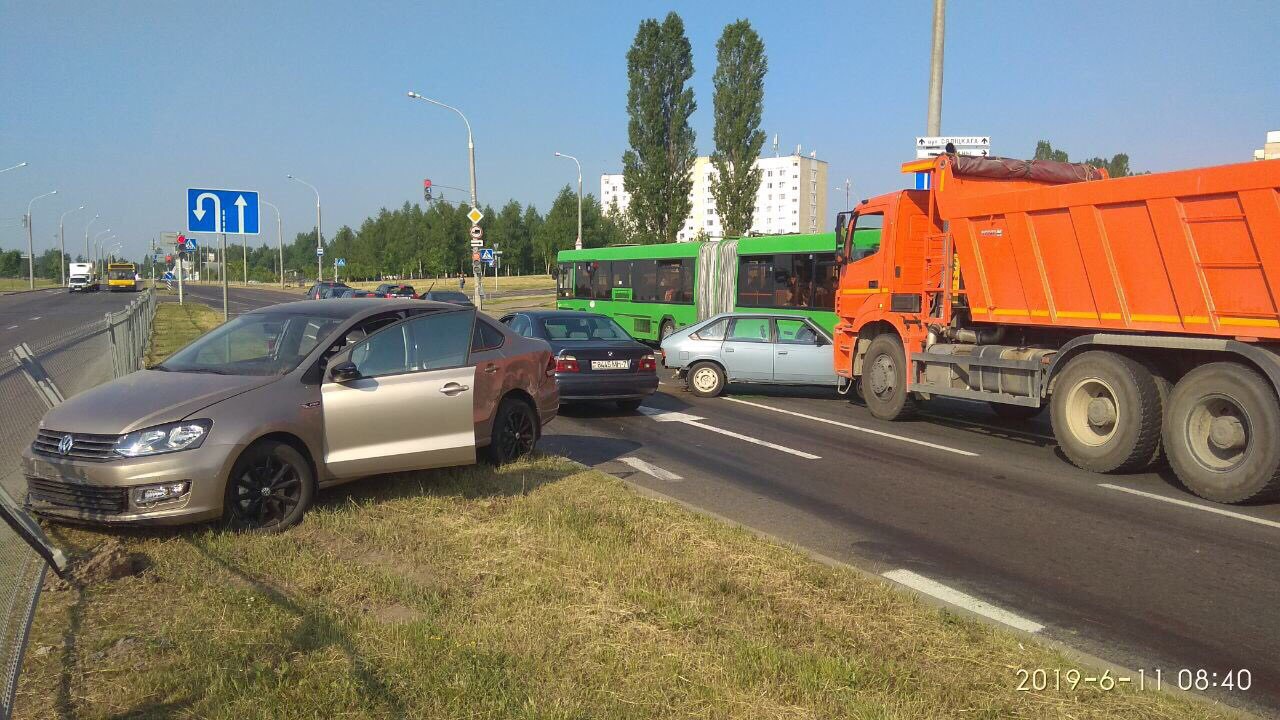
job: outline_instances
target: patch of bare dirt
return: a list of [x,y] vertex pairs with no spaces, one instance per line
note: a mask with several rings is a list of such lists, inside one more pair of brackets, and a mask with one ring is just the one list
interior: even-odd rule
[[84,588],[137,575],[145,571],[150,565],[149,559],[142,553],[130,553],[118,539],[109,539],[86,553],[73,557],[67,578],[63,579],[51,574],[46,576],[44,590],[61,591],[75,587]]

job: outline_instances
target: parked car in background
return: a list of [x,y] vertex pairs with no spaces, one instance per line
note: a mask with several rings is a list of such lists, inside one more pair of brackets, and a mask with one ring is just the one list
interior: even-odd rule
[[307,297],[314,300],[334,298],[334,291],[339,290],[350,289],[349,286],[341,282],[324,281],[316,283],[309,288],[307,292]]
[[472,298],[464,293],[456,290],[429,290],[421,294],[421,299],[439,302],[446,302],[464,306],[473,306]]
[[806,317],[749,313],[724,313],[677,331],[666,338],[661,345],[664,366],[677,370],[677,377],[685,380],[690,391],[701,397],[712,397],[722,394],[729,382],[811,385],[837,385],[833,362],[833,341],[825,331]]
[[222,518],[236,528],[274,532],[298,522],[320,489],[367,475],[475,463],[478,453],[499,464],[532,451],[544,425],[556,416],[559,402],[552,355],[545,342],[524,338],[471,309],[445,304],[368,298],[343,302],[303,301],[271,306],[243,314],[189,344],[158,365],[85,391],[47,412],[23,458],[30,508],[45,516],[80,522],[178,524]]
[[550,345],[556,361],[555,372],[561,402],[603,401],[614,402],[622,409],[631,410],[638,408],[646,397],[654,393],[658,387],[657,359],[651,348],[635,340],[617,323],[607,316],[577,311],[547,311],[521,311],[504,316],[501,321],[515,332],[524,337],[544,340]]
[[354,288],[349,288],[343,289],[339,288],[335,289],[333,297],[345,299],[352,298],[380,297],[373,292]]
[[383,283],[376,287],[374,291],[375,295],[387,298],[395,298],[416,299],[417,297],[413,287],[408,285],[393,283]]

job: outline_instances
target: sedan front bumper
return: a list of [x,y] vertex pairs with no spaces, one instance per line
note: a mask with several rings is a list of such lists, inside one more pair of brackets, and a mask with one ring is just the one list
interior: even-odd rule
[[[30,447],[23,451],[22,464],[28,487],[26,506],[42,516],[82,523],[179,525],[216,519],[222,516],[226,482],[232,465],[243,449],[240,445],[206,444],[199,448],[147,457],[114,459],[101,462],[64,459],[33,452]],[[190,488],[182,497],[140,505],[133,496],[135,487],[190,481]]]
[[641,399],[655,393],[659,383],[657,375],[651,372],[609,374],[598,372],[596,373],[557,373],[556,378],[561,401],[624,400]]

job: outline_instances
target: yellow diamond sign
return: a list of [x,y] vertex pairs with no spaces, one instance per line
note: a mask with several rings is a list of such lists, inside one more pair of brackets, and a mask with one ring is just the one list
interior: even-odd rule
[[478,224],[484,217],[483,213],[476,208],[472,208],[467,216],[473,224]]

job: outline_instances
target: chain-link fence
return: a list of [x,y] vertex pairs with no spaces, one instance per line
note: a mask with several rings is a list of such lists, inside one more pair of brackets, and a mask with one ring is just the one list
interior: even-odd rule
[[20,453],[32,440],[41,417],[51,407],[65,398],[142,368],[156,307],[155,293],[147,289],[120,312],[106,314],[103,319],[39,341],[33,345],[24,344],[4,352],[0,362],[0,508],[0,574],[0,681],[0,720],[10,718],[27,637],[47,565],[60,572],[66,567],[60,552],[49,543],[34,520],[19,505],[27,493],[20,463]]

